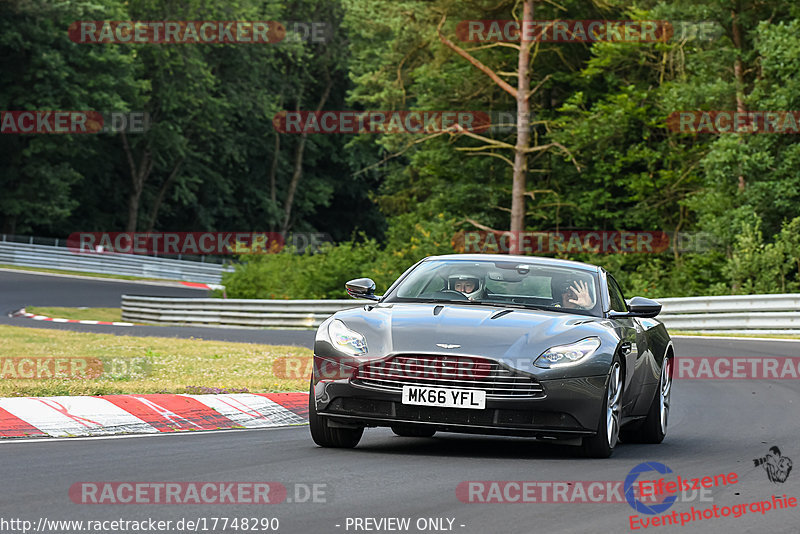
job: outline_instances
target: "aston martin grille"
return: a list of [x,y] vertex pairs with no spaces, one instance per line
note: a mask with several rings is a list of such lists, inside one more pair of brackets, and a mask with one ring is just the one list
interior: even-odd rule
[[481,358],[462,356],[417,355],[397,355],[387,359],[369,363],[358,368],[351,380],[354,385],[383,391],[400,392],[405,385],[454,388],[472,390],[485,390],[488,398],[529,398],[544,397],[544,392],[540,383],[531,376],[516,372],[492,360]]

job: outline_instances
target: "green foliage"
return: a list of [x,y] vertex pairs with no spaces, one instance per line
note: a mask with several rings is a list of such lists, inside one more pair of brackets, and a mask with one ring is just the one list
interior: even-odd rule
[[223,281],[229,298],[306,299],[333,298],[347,298],[344,286],[346,281],[359,277],[369,277],[376,281],[378,294],[384,292],[389,286],[405,269],[426,256],[453,252],[451,243],[454,221],[441,214],[433,215],[427,223],[409,215],[393,220],[388,236],[388,244],[384,249],[373,239],[352,240],[337,244],[324,246],[318,253],[300,255],[289,249],[276,254],[252,256],[242,256],[242,264],[238,266],[235,272],[224,275]]
[[625,297],[640,296],[655,298],[730,294],[724,273],[725,257],[720,251],[709,251],[704,253],[689,253],[679,256],[677,260],[671,252],[655,255],[633,254],[616,254],[600,256],[584,256],[571,258],[602,266],[614,275],[622,287]]
[[[270,0],[202,0],[186,3],[149,0],[42,0],[7,0],[0,3],[0,110],[62,110],[147,111],[152,125],[145,134],[53,135],[0,135],[0,228],[3,232],[64,237],[75,231],[136,229],[140,231],[271,230],[281,229],[300,136],[280,135],[273,129],[272,118],[283,109],[315,109],[329,77],[334,81],[326,108],[343,110],[348,81],[347,35],[341,30],[342,9],[336,0],[300,0],[289,2]],[[382,235],[383,218],[368,195],[375,182],[375,175],[353,176],[354,170],[365,166],[364,156],[345,152],[346,136],[321,135],[308,138],[302,158],[302,178],[293,197],[289,226],[292,231],[325,231],[339,241],[360,230],[373,237]],[[273,44],[81,44],[70,41],[67,28],[79,20],[259,20],[321,22],[328,25],[325,43],[302,39],[290,31],[285,41]],[[141,170],[147,171],[140,184],[132,178]]]
[[[114,21],[124,17],[123,3],[118,0],[101,0],[95,3],[55,0],[38,1],[14,0],[0,3],[0,104],[0,110],[106,110],[126,109],[129,95],[137,86],[133,72],[133,59],[130,49],[79,45],[70,41],[66,28],[76,20],[94,20],[106,17]],[[80,204],[76,190],[87,186],[83,177],[87,162],[85,156],[101,149],[101,141],[96,135],[0,135],[0,222],[3,232],[29,233],[36,229],[43,233],[57,233]]]
[[[516,100],[439,39],[437,28],[506,81],[514,82],[518,56],[513,46],[475,46],[455,38],[458,21],[511,19],[520,12],[515,0],[202,0],[186,3],[151,0],[8,0],[0,4],[0,109],[148,110],[153,118],[152,130],[129,138],[129,152],[121,135],[0,136],[0,223],[4,232],[65,236],[73,231],[118,231],[134,225],[140,230],[282,230],[327,232],[338,242],[313,255],[282,254],[242,258],[241,268],[226,279],[230,296],[266,298],[343,297],[343,282],[354,276],[371,276],[382,291],[409,266],[426,255],[452,252],[452,234],[475,227],[508,228],[512,173],[504,152],[468,135],[310,135],[306,138],[274,131],[271,120],[279,110],[313,110],[326,94],[324,109],[514,111]],[[669,296],[798,290],[800,246],[800,146],[795,135],[693,134],[667,129],[669,114],[684,110],[800,110],[800,6],[781,0],[633,0],[535,2],[536,19],[704,21],[718,29],[712,39],[678,39],[654,43],[539,43],[532,50],[531,73],[534,146],[557,143],[568,151],[551,150],[530,155],[526,212],[527,230],[643,230],[711,233],[719,247],[706,253],[588,256],[574,258],[606,266],[620,279],[627,295]],[[326,21],[330,39],[323,43],[292,39],[273,45],[92,45],[72,43],[65,29],[75,20],[267,20]],[[485,132],[493,140],[514,144],[515,130]],[[286,218],[294,169],[303,171]],[[152,169],[138,186],[128,156],[136,169]]]
[[763,238],[760,219],[756,219],[754,223],[743,223],[731,257],[726,267],[726,273],[732,283],[732,292],[736,294],[759,294],[795,292],[800,288],[800,278],[797,273],[800,266],[800,216],[785,224],[779,233],[775,235],[772,242],[765,242]]

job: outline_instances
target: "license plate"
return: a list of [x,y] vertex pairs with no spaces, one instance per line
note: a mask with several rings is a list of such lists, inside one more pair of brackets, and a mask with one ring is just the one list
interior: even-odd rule
[[477,409],[485,409],[486,392],[481,390],[471,390],[431,387],[410,386],[403,386],[402,395],[402,404],[458,408]]

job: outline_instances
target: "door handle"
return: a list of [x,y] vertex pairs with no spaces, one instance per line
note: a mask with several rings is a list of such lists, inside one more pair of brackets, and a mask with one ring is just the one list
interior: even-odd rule
[[626,341],[621,344],[621,352],[623,356],[627,356],[631,353],[632,349],[632,347],[631,343]]

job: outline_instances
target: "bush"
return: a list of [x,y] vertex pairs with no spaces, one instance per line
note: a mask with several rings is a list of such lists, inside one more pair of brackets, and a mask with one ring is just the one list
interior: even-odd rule
[[352,240],[334,245],[327,244],[317,253],[298,254],[293,250],[288,249],[276,254],[243,256],[235,272],[224,274],[222,283],[226,286],[227,297],[234,298],[289,299],[324,299],[347,298],[344,286],[345,282],[353,278],[368,277],[375,280],[379,294],[385,291],[393,281],[409,267],[426,256],[453,253],[451,241],[455,222],[441,213],[423,223],[415,222],[419,215],[406,214],[393,220],[387,235],[387,245],[382,249],[374,239]]
[[676,259],[671,253],[657,254],[612,254],[600,256],[590,256],[585,254],[577,260],[601,266],[610,272],[620,284],[627,299],[636,296],[655,298],[680,297],[725,294],[729,293],[728,284],[723,274],[726,261],[724,254],[715,250],[703,254],[695,253],[683,254]]
[[[243,256],[235,272],[224,275],[223,280],[229,298],[292,299],[334,299],[347,297],[344,287],[345,282],[353,278],[370,277],[376,282],[376,293],[381,294],[407,269],[425,256],[455,253],[453,239],[457,225],[454,219],[444,214],[407,214],[391,219],[386,244],[383,248],[375,240],[362,237],[334,245],[325,245],[318,253],[301,255],[289,250],[267,255]],[[796,291],[800,288],[798,273],[800,266],[800,216],[785,225],[771,243],[764,243],[759,222],[744,222],[729,259],[722,251],[684,254],[676,258],[669,253],[655,255],[647,254],[574,255],[570,258],[602,266],[619,280],[627,298],[637,295],[654,298],[711,295],[769,293]]]
[[796,218],[784,224],[780,233],[775,235],[772,243],[765,243],[762,235],[760,218],[753,223],[742,223],[741,232],[737,238],[733,253],[724,271],[731,282],[731,289],[734,294],[754,294],[783,293],[797,290],[800,285],[797,278],[800,261],[800,218]]

